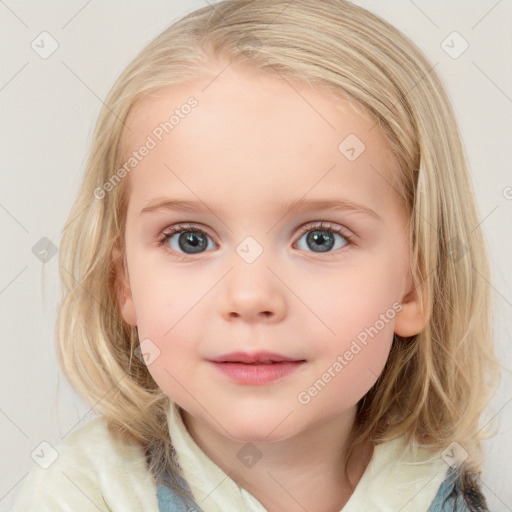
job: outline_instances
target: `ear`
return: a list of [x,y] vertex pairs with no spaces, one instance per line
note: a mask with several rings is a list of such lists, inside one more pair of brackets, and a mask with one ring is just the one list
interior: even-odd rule
[[396,334],[402,337],[409,337],[419,334],[426,326],[428,319],[427,312],[421,306],[419,298],[419,286],[416,286],[410,275],[409,277],[408,288],[401,301],[402,309],[396,316],[394,331]]
[[123,318],[130,326],[135,327],[137,326],[136,314],[133,301],[128,274],[124,264],[122,254],[119,248],[115,246],[112,252],[112,263],[114,268],[115,278],[115,288],[117,301]]

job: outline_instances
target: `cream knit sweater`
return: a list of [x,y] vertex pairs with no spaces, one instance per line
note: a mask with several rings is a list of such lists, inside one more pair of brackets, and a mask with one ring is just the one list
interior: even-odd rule
[[[74,432],[56,446],[58,457],[46,470],[35,464],[22,484],[12,512],[159,512],[156,486],[147,468],[142,448],[127,446],[114,440],[109,434],[104,417],[98,417]],[[445,477],[448,466],[441,457],[416,447],[407,450],[401,438],[376,446],[371,460],[350,499],[343,508],[343,512],[379,511],[384,512],[412,512],[427,511]],[[267,512],[256,498],[240,487],[206,456],[190,436],[183,422],[177,405],[172,402],[168,414],[168,423],[180,465],[198,506],[205,512]]]

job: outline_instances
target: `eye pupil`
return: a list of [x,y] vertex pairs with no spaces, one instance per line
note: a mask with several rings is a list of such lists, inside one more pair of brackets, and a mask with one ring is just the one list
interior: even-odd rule
[[314,230],[310,232],[307,236],[307,242],[315,245],[321,250],[318,252],[325,252],[331,249],[334,245],[334,238],[331,234],[325,235],[330,232],[327,231]]
[[[194,253],[199,252],[207,247],[207,240],[199,233],[189,231],[184,233],[180,234],[179,239],[179,245],[181,249],[185,251],[192,246]],[[189,246],[186,245],[188,242]]]

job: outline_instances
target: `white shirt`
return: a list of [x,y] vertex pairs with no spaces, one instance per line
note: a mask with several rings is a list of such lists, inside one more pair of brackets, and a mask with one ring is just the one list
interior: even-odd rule
[[[108,431],[105,418],[99,416],[69,435],[55,447],[59,457],[46,470],[35,464],[22,484],[12,512],[142,512],[159,512],[156,485],[147,467],[142,447],[126,445],[115,440]],[[341,512],[360,512],[364,510],[375,512],[412,512],[427,511],[445,477],[448,465],[441,457],[417,446],[405,447],[402,437],[376,446],[371,459],[352,495]],[[267,512],[262,504],[252,495],[240,487],[199,448],[186,429],[177,405],[172,402],[167,416],[171,436],[181,468],[198,506],[205,512]]]

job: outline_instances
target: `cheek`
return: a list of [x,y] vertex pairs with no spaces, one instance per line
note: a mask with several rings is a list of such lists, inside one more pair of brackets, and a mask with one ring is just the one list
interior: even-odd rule
[[[307,288],[303,287],[298,293],[307,298],[307,303],[314,305],[311,309],[324,323],[324,339],[331,340],[341,346],[375,324],[384,337],[392,336],[396,311],[400,304],[402,285],[404,278],[402,264],[393,254],[384,254],[378,258],[374,256],[357,259],[357,262],[322,277],[312,275],[306,280],[309,284]],[[384,314],[384,325],[381,321]]]
[[318,357],[315,371],[320,386],[329,381],[322,399],[318,402],[328,403],[330,399],[345,407],[351,406],[364,396],[373,385],[381,373],[388,358],[393,339],[394,327],[397,312],[401,308],[400,303],[404,261],[394,251],[388,251],[377,257],[360,258],[357,263],[332,274],[324,280],[310,280],[316,286],[310,286],[308,300],[315,305],[317,313],[324,325],[315,320],[315,333],[309,328],[313,342],[312,353]]
[[156,382],[165,393],[172,397],[180,393],[180,383],[187,382],[187,376],[191,375],[200,356],[199,344],[202,337],[200,330],[201,326],[198,316],[204,306],[200,300],[211,287],[211,283],[198,281],[189,272],[173,269],[164,261],[160,263],[154,261],[149,263],[134,258],[130,279],[137,318],[137,328],[142,350],[145,344],[147,351],[151,353],[151,364],[146,363],[149,371]]
[[146,337],[158,339],[164,339],[172,335],[177,324],[187,322],[186,315],[192,310],[199,299],[207,290],[207,283],[202,286],[200,281],[191,277],[190,272],[176,270],[175,266],[171,265],[162,258],[151,261],[146,258],[146,262],[134,259],[133,271],[130,277],[133,295],[133,299],[137,317],[139,337]]
[[323,318],[333,332],[329,333],[322,325],[316,329],[317,335],[310,330],[312,343],[310,349],[315,359],[312,379],[299,397],[299,403],[314,403],[319,413],[333,404],[332,414],[336,414],[357,403],[375,383],[385,366],[392,344],[396,313],[400,306],[395,300],[397,296],[396,285],[381,269],[375,268],[360,274],[355,272],[349,277],[332,282],[331,286],[342,285],[343,293],[333,291],[331,302],[325,295],[319,310],[324,314]]
[[353,406],[362,398],[363,398],[375,383],[382,371],[388,358],[392,340],[380,334],[365,343],[355,340],[349,343],[339,350],[334,352],[328,360],[317,366],[313,377],[297,395],[298,402],[304,406],[310,408],[309,413],[320,416],[324,415],[335,416]]

